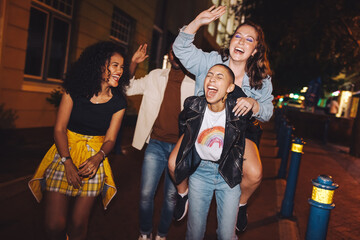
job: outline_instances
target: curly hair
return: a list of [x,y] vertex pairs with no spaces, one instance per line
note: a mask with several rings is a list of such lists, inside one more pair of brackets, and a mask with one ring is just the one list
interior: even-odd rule
[[[272,74],[267,56],[268,48],[266,44],[263,30],[260,26],[250,21],[246,21],[238,26],[235,31],[230,37],[230,41],[233,38],[237,30],[242,26],[247,25],[253,27],[257,33],[258,37],[257,38],[256,52],[253,57],[252,54],[247,61],[246,64],[245,70],[250,80],[250,84],[251,88],[260,89],[262,88],[262,83],[264,79]],[[218,50],[224,62],[229,59],[230,54],[229,47]]]
[[[67,93],[68,93],[73,97],[84,97],[90,99],[92,96],[97,95],[101,92],[101,85],[102,81],[108,81],[110,76],[103,80],[103,74],[109,67],[111,57],[116,53],[117,53],[124,57],[122,48],[116,43],[109,41],[102,41],[87,47],[81,54],[78,60],[72,64],[63,82],[63,87]],[[119,86],[112,90],[124,95],[126,86],[129,84],[129,79],[127,76],[127,68],[125,65],[124,68],[124,72],[119,81]],[[126,64],[125,57],[124,59],[124,65]]]

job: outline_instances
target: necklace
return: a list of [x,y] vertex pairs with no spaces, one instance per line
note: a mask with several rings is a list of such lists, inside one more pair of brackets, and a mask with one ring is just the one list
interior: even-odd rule
[[[221,118],[223,116],[225,109],[221,110],[223,111],[217,112],[215,112],[211,111],[208,107],[207,111],[208,113],[207,117],[209,125],[211,126],[210,129],[213,130],[215,126]],[[223,124],[219,124],[217,125],[221,125]]]
[[90,101],[94,104],[106,103],[107,102],[113,97],[111,96],[104,96],[98,95],[100,96],[95,96],[90,99]]

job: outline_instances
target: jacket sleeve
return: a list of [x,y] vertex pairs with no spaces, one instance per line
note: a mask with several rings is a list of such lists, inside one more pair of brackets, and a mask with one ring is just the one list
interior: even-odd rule
[[184,102],[184,107],[182,111],[180,112],[179,117],[179,136],[180,136],[185,133],[186,127],[187,115],[188,115],[192,101],[197,97],[195,96],[191,96],[187,98],[186,98]]
[[146,88],[146,82],[151,78],[150,74],[152,73],[149,73],[149,74],[139,79],[135,79],[135,77],[133,77],[130,81],[129,85],[126,89],[126,95],[128,96],[139,95],[143,95]]
[[175,40],[173,46],[173,51],[176,56],[180,61],[185,68],[191,73],[197,76],[203,72],[208,70],[208,68],[216,64],[217,59],[218,60],[219,56],[218,52],[214,51],[210,52],[204,52],[200,49],[196,47],[193,43],[196,34],[190,34],[183,32],[184,27],[180,30],[179,34]]
[[252,116],[262,122],[266,122],[269,121],[273,114],[273,109],[274,107],[272,101],[274,97],[273,97],[272,93],[273,89],[271,81],[271,77],[267,77],[263,82],[263,86],[261,90],[259,90],[261,95],[260,98],[254,99],[258,101],[259,105],[259,111],[255,114]]

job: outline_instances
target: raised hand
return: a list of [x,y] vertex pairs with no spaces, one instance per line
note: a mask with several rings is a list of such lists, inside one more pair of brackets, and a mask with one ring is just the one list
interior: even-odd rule
[[226,11],[226,6],[220,6],[215,8],[215,5],[213,5],[213,6],[206,10],[200,13],[195,19],[201,26],[206,25],[214,21],[223,15]]
[[200,13],[184,30],[184,32],[192,34],[196,33],[199,28],[204,25],[206,25],[214,21],[222,16],[226,11],[226,6],[222,6],[216,7],[213,4],[213,6],[206,10]]
[[136,52],[134,54],[132,58],[132,62],[134,62],[138,64],[144,61],[149,55],[146,55],[147,48],[147,44],[142,44],[144,45],[140,45]]

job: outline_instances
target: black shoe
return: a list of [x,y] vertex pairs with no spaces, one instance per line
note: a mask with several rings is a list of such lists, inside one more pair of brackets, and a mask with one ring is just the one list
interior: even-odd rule
[[239,208],[237,220],[236,226],[236,230],[240,232],[244,232],[246,230],[248,221],[247,218],[248,217],[247,210],[247,205],[246,205],[239,207]]
[[174,211],[174,215],[173,215],[175,220],[178,221],[182,220],[185,216],[187,214],[188,208],[188,194],[187,194],[183,197],[182,197],[178,194],[177,193],[176,205]]

